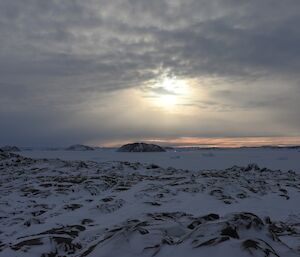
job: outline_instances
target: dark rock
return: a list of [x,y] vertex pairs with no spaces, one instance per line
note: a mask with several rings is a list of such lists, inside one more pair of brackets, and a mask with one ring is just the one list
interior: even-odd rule
[[0,148],[2,151],[9,152],[18,152],[21,150],[17,147],[15,146],[11,146],[8,145],[4,146]]
[[239,236],[237,232],[236,228],[229,226],[227,227],[223,229],[222,228],[221,235],[224,236],[228,236],[232,238],[239,239]]
[[91,151],[95,150],[94,148],[89,146],[78,144],[74,145],[72,145],[67,148],[66,149],[66,150],[71,151]]
[[160,168],[158,165],[154,164],[149,164],[151,165],[147,166],[147,169],[156,169]]
[[119,152],[165,152],[166,150],[160,146],[158,145],[153,144],[139,143],[130,143],[132,144],[128,144],[124,145],[117,150]]
[[260,169],[258,165],[254,163],[251,163],[253,164],[249,164],[245,169],[244,167],[244,171],[259,171]]
[[199,225],[206,221],[212,221],[217,220],[219,219],[219,215],[217,214],[211,213],[213,214],[209,214],[198,218],[186,227],[190,228],[188,229],[193,229]]

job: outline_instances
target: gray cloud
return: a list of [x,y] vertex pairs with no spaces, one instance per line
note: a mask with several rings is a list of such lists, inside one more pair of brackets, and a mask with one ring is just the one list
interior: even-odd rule
[[[298,119],[300,106],[299,100],[300,40],[300,4],[298,0],[277,1],[273,0],[255,1],[221,0],[178,0],[166,1],[162,0],[70,1],[42,0],[1,0],[0,6],[0,119],[3,124],[0,143],[33,144],[68,143],[72,141],[90,141],[110,138],[176,136],[207,136],[247,135],[300,134],[300,126]],[[210,99],[196,101],[184,105],[195,106],[206,112],[224,112],[222,117],[217,116],[212,120],[207,113],[199,115],[199,120],[186,117],[158,114],[153,110],[149,111],[151,117],[157,116],[155,123],[135,121],[148,114],[135,113],[134,107],[115,102],[111,94],[130,88],[143,89],[157,79],[162,70],[183,79],[190,78],[199,79],[214,78],[219,84],[205,86],[199,82],[199,87],[206,88]],[[93,122],[97,114],[88,120],[79,114],[90,111],[91,106],[97,105],[99,118],[103,124]],[[251,112],[250,120],[257,123],[257,130],[247,128],[241,116],[241,112]],[[154,93],[169,94],[165,88],[156,88]],[[133,113],[128,118],[123,112],[124,106]],[[113,110],[108,105],[117,105]],[[124,130],[132,130],[131,135]],[[181,122],[169,122],[173,119]],[[228,125],[218,129],[224,123]],[[233,123],[238,129],[232,129]],[[23,137],[21,131],[27,131]]]

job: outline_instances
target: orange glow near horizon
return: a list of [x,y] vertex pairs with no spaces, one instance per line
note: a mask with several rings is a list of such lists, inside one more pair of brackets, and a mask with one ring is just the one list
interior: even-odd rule
[[247,146],[250,147],[270,145],[285,146],[300,145],[300,136],[289,137],[240,137],[216,138],[194,137],[185,137],[166,139],[155,139],[133,140],[117,140],[104,142],[94,143],[89,142],[94,145],[100,145],[106,147],[117,147],[127,143],[138,141],[142,141],[147,143],[151,143],[158,144],[165,146],[196,147],[194,146],[209,147],[219,147],[230,148]]

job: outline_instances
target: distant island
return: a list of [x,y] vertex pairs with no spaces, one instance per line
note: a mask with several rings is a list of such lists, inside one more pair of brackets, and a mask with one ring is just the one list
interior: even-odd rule
[[74,144],[76,145],[72,145],[66,148],[66,150],[71,151],[92,151],[96,149],[93,147],[88,146],[80,144]]
[[162,147],[158,145],[153,144],[149,144],[141,142],[142,143],[136,142],[138,143],[134,143],[126,144],[120,147],[117,151],[120,152],[166,152],[166,150]]

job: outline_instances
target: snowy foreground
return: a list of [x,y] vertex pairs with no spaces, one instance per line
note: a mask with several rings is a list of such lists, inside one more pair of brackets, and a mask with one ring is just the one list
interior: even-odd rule
[[21,256],[32,257],[36,256],[51,257],[65,256],[124,257],[146,256],[169,257],[185,257],[278,256],[285,257],[300,256],[300,173],[286,170],[272,170],[252,164],[241,167],[235,166],[228,169],[201,171],[162,167],[155,164],[144,164],[136,162],[118,161],[99,162],[88,160],[83,161],[52,159],[34,159],[0,151],[0,256],[10,257]]

